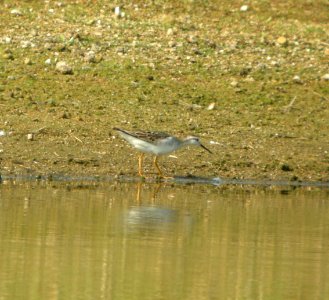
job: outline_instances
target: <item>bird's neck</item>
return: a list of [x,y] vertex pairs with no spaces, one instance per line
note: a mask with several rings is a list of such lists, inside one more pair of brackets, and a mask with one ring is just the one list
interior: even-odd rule
[[185,147],[191,145],[191,141],[188,139],[184,140],[183,140],[180,146],[181,147]]

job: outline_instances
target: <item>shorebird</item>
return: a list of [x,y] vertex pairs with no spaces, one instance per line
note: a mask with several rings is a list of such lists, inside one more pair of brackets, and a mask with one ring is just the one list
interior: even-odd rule
[[160,177],[165,178],[158,164],[158,156],[171,153],[182,147],[190,145],[200,146],[201,147],[210,153],[213,153],[200,142],[198,137],[189,136],[182,140],[176,137],[169,134],[163,132],[145,131],[129,131],[115,127],[113,130],[115,130],[127,141],[135,148],[141,152],[138,159],[138,172],[139,176],[144,177],[142,169],[143,160],[145,153],[153,154],[154,158],[153,162],[155,167],[157,170]]

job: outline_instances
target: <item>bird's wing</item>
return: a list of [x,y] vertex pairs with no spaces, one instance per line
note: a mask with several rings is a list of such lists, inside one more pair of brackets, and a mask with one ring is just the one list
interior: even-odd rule
[[171,136],[170,135],[166,133],[162,132],[152,131],[138,131],[136,132],[132,132],[131,134],[136,137],[150,143],[156,143],[159,141],[167,138]]
[[140,139],[149,143],[157,143],[160,141],[169,137],[172,137],[168,134],[163,132],[153,131],[129,131],[117,128],[113,128],[113,129],[129,135],[136,138]]

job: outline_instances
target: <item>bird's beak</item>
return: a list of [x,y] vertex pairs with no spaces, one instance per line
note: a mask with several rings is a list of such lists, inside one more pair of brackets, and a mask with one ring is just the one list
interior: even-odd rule
[[204,146],[205,145],[200,144],[201,147],[207,151],[212,154],[212,153],[209,149]]

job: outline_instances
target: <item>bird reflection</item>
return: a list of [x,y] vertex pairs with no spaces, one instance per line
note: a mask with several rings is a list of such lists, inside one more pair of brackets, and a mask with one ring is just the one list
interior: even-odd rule
[[[142,199],[142,193],[143,183],[138,183],[137,188],[137,205],[131,207],[126,211],[124,220],[125,228],[130,232],[134,232],[138,231],[144,235],[149,234],[153,232],[166,231],[171,231],[175,225],[178,221],[178,212],[172,208],[164,207],[155,204],[156,198],[159,191],[161,187],[161,184],[157,184],[152,193],[151,199],[146,203],[146,199]],[[146,204],[142,204],[143,201]]]
[[[151,200],[152,203],[154,203],[156,199],[158,193],[161,187],[162,183],[160,182],[156,184],[154,189],[153,190]],[[137,203],[141,203],[141,196],[142,188],[144,183],[142,182],[138,182],[137,185],[137,190],[136,199]]]

